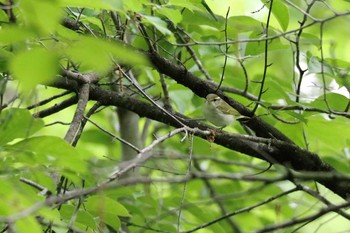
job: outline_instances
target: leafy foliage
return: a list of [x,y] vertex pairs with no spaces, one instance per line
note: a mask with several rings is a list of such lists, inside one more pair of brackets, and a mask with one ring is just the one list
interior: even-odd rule
[[[44,0],[32,1],[4,0],[0,3],[0,172],[0,232],[240,232],[270,232],[274,231],[299,232],[329,232],[337,225],[338,231],[350,229],[349,217],[346,209],[349,205],[349,137],[350,133],[349,94],[349,44],[345,35],[349,33],[349,1],[295,1],[283,0],[253,1],[173,0],[166,1],[74,0]],[[221,130],[203,124],[199,119],[205,95],[214,91],[246,117]]]

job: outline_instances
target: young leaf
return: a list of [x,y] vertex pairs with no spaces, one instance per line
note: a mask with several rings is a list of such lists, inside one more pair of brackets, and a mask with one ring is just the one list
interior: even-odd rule
[[322,63],[318,57],[314,56],[313,56],[309,59],[308,66],[308,71],[311,73],[327,73],[331,75],[334,75],[334,73],[332,69],[328,64],[324,63],[322,65]]
[[[279,0],[274,0],[273,2],[272,13],[276,18],[283,30],[284,31],[286,31],[288,27],[289,23],[289,12],[287,7]],[[270,2],[272,1],[268,1],[267,7],[269,8],[271,3]],[[266,3],[266,1],[261,1],[264,3]]]
[[43,165],[55,167],[57,170],[66,171],[72,171],[76,174],[83,174],[87,170],[86,165],[84,162],[84,156],[75,148],[70,145],[65,141],[59,137],[49,136],[39,136],[26,139],[5,148],[8,151],[12,151],[17,153],[13,153],[14,158],[24,166],[34,166],[38,165],[43,166]]
[[160,7],[162,8],[157,9],[157,12],[162,15],[163,15],[169,19],[174,23],[174,26],[178,26],[176,25],[181,22],[182,18],[180,11],[173,9],[165,7]]
[[113,1],[113,5],[112,3],[108,3],[108,1],[94,0],[60,0],[61,7],[77,7],[84,8],[95,9],[100,10],[100,9],[117,11],[121,9],[122,8],[121,1]]
[[1,28],[0,33],[0,43],[3,44],[13,44],[19,42],[21,42],[33,36],[35,36],[34,35],[33,31],[26,28],[9,26],[7,27],[5,27]]
[[50,33],[54,31],[59,24],[63,12],[62,8],[60,8],[57,0],[43,0],[39,1],[22,1],[19,3],[19,7],[22,13],[27,26],[37,33]]
[[158,17],[153,16],[149,16],[145,15],[142,17],[146,20],[146,24],[147,22],[152,25],[159,30],[162,34],[167,35],[172,35],[172,33],[167,27],[167,23]]
[[109,225],[115,229],[116,231],[119,229],[120,225],[120,221],[118,217],[118,216],[127,217],[131,217],[126,208],[118,202],[112,199],[105,196],[100,195],[98,196],[93,196],[89,198],[85,204],[85,205],[87,209],[92,215],[100,217],[101,221]]
[[7,109],[2,112],[0,116],[0,145],[3,145],[15,139],[20,138],[25,138],[30,136],[39,130],[45,125],[42,119],[38,119],[34,118],[28,110],[24,109],[14,108],[10,108],[12,109]]
[[66,54],[70,57],[76,62],[81,63],[82,68],[86,71],[94,70],[100,72],[104,72],[111,68],[112,64],[112,58],[124,63],[134,65],[147,64],[147,61],[143,55],[135,50],[120,43],[116,41],[111,42],[102,39],[98,39],[90,37],[81,37],[80,40],[73,43],[66,49]]
[[23,51],[13,57],[13,58],[10,62],[10,69],[13,73],[14,77],[20,81],[20,86],[24,92],[30,91],[38,84],[44,84],[53,79],[57,73],[59,68],[58,56],[56,53],[40,48],[36,48],[27,51]]
[[39,224],[36,220],[34,216],[28,216],[28,217],[20,219],[15,222],[15,227],[16,231],[15,232],[21,233],[25,233],[29,232],[34,233],[42,233],[43,231]]

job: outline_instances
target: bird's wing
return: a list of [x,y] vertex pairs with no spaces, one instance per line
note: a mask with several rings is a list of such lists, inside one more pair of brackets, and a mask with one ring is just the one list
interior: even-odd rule
[[228,115],[239,116],[240,114],[240,113],[225,102],[220,103],[222,104],[222,106],[220,105],[217,106],[218,110],[219,110],[223,113]]

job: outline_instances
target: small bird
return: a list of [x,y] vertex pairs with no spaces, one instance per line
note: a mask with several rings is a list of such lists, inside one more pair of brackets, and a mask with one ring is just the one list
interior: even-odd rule
[[218,96],[215,94],[208,94],[206,97],[206,101],[204,105],[203,106],[203,114],[206,119],[213,124],[221,128],[223,128],[230,124],[236,119],[242,117],[239,112],[232,107]]

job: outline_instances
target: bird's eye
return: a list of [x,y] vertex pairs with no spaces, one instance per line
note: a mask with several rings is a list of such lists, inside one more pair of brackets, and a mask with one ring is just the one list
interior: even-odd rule
[[217,101],[221,100],[220,99],[219,97],[215,98],[214,97],[214,102]]

